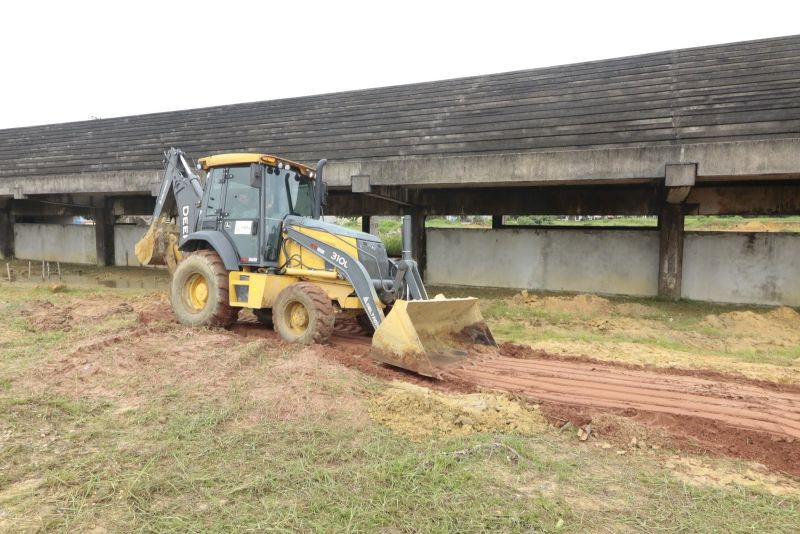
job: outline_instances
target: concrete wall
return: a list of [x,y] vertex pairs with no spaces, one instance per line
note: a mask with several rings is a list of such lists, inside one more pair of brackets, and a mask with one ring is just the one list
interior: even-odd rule
[[[95,226],[91,225],[47,224],[31,223],[16,223],[14,227],[15,237],[15,256],[20,259],[55,261],[67,263],[96,264]],[[134,245],[146,231],[146,227],[131,225],[115,225],[114,232],[115,252],[114,250],[115,266],[140,266],[134,254]]]
[[95,227],[91,225],[42,224],[36,223],[16,223],[14,227],[15,241],[15,256],[20,259],[34,260],[57,261],[68,263],[75,263],[92,264],[96,263],[95,232]]
[[145,226],[127,225],[115,225],[114,230],[114,244],[115,248],[114,255],[114,264],[118,266],[141,266],[136,257],[134,251],[135,243],[143,236],[147,229]]
[[[427,229],[428,257],[426,281],[431,284],[540,289],[651,296],[657,294],[658,252],[658,232],[651,230],[506,229],[496,230],[453,229]],[[800,305],[800,234],[693,232],[685,234],[682,296],[687,299],[737,303]]]
[[651,230],[629,230],[513,229],[491,230],[467,229],[427,229],[428,260],[425,280],[430,284],[480,285],[498,287],[612,293],[649,296],[657,294],[658,254],[658,232]]
[[696,300],[741,303],[779,304],[800,306],[800,234],[778,233],[728,233],[696,232],[687,234],[684,245],[683,282],[683,297]]
[[[428,259],[426,280],[429,284],[520,288],[649,296],[657,293],[658,253],[658,232],[654,230],[530,229],[483,230],[479,229],[427,229]],[[686,234],[683,267],[683,297],[688,299],[739,303],[800,305],[800,234],[691,232]],[[96,262],[94,225],[77,225],[15,223],[15,257],[25,259],[92,264]],[[140,226],[116,225],[115,229],[115,265],[139,265],[132,249],[146,229]]]

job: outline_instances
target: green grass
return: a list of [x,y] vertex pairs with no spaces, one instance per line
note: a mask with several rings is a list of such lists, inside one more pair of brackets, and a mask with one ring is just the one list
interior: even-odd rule
[[758,222],[770,225],[780,226],[782,231],[793,232],[800,232],[800,216],[772,217],[752,217],[730,216],[687,216],[685,219],[685,229],[697,231],[730,230],[738,226],[746,225],[749,222]]
[[[13,444],[0,452],[3,486],[16,481],[44,478],[36,492],[5,504],[17,515],[45,513],[41,525],[47,531],[84,531],[96,525],[112,531],[184,532],[275,531],[357,532],[386,530],[409,532],[581,532],[602,527],[610,532],[630,528],[644,531],[743,532],[768,527],[772,532],[792,532],[800,501],[742,489],[703,489],[684,486],[646,456],[620,457],[615,452],[590,448],[554,431],[531,439],[505,435],[481,435],[439,442],[417,443],[405,440],[374,424],[358,429],[332,422],[296,421],[237,429],[235,423],[247,404],[235,398],[221,405],[193,405],[180,396],[165,404],[156,400],[139,413],[116,415],[112,406],[38,397],[2,401],[0,421],[14,432]],[[447,452],[497,440],[519,451],[523,459],[514,464],[501,455],[477,454],[459,461]]]
[[[623,216],[612,218],[585,219],[579,220],[567,219],[563,216],[541,215],[506,216],[504,224],[511,226],[569,226],[592,227],[635,227],[656,228],[659,219],[655,216]],[[685,229],[691,231],[731,231],[750,222],[759,222],[771,226],[776,230],[791,232],[800,232],[800,216],[766,217],[718,216],[698,216],[690,215],[685,217]],[[491,216],[470,216],[466,222],[459,219],[451,220],[444,217],[427,217],[426,228],[491,228]],[[380,236],[394,232],[400,226],[399,217],[395,220],[381,221]],[[360,229],[360,218],[340,219],[343,225],[355,229]]]
[[474,217],[469,217],[469,220],[465,222],[460,220],[450,220],[444,217],[430,217],[426,218],[426,228],[491,228],[491,218],[483,216],[478,217]]
[[[623,316],[615,312],[609,314],[583,314],[549,310],[537,305],[515,305],[504,298],[491,298],[482,300],[482,311],[497,338],[507,341],[526,343],[549,341],[596,343],[610,342],[639,344],[644,348],[655,347],[684,353],[719,357],[743,362],[764,363],[782,366],[795,366],[800,358],[800,346],[723,349],[699,348],[695,342],[697,336],[710,341],[735,341],[737,334],[728,331],[716,329],[703,324],[705,316],[741,310],[741,306],[716,304],[692,301],[669,301],[652,298],[606,297],[613,303],[637,303],[647,306],[656,312],[646,318],[637,318],[641,323],[639,333],[629,333],[622,329],[612,328],[604,331],[593,327],[594,322]],[[646,324],[659,325],[647,331]],[[552,296],[548,293],[540,293],[541,297]]]
[[[100,321],[85,322],[67,330],[42,328],[34,326],[24,312],[46,303],[60,304],[74,297],[82,297],[95,295],[112,294],[112,290],[87,286],[83,287],[71,287],[62,292],[54,293],[46,286],[26,285],[6,285],[3,289],[3,297],[6,301],[6,306],[3,312],[8,319],[0,328],[0,359],[5,364],[0,369],[0,380],[10,380],[3,373],[12,369],[16,371],[35,365],[50,352],[65,346],[70,342],[90,336],[106,334],[125,330],[137,323],[134,314],[108,317]],[[54,322],[59,320],[58,312],[54,311],[52,318]],[[125,294],[126,290],[113,290]],[[137,292],[126,292],[133,295]]]
[[[553,430],[529,438],[509,433],[417,442],[409,441],[368,420],[355,420],[336,411],[324,418],[311,413],[285,421],[251,395],[246,382],[232,382],[228,390],[214,396],[189,385],[148,386],[142,403],[130,410],[122,393],[103,400],[64,396],[46,388],[28,390],[18,378],[33,366],[58,360],[63,351],[96,332],[123,331],[130,326],[105,318],[50,338],[31,331],[20,313],[35,298],[67,299],[83,292],[52,295],[43,290],[3,286],[2,302],[7,320],[0,332],[3,343],[0,359],[0,531],[85,532],[100,528],[113,532],[237,532],[241,531],[398,532],[584,532],[588,531],[697,532],[793,532],[800,509],[800,499],[736,487],[720,489],[689,487],[673,478],[657,457],[637,453],[622,456]],[[279,377],[269,382],[275,367],[294,355],[288,350],[268,350],[243,340],[219,356],[249,362],[248,375],[262,377],[261,387],[281,386]],[[499,300],[484,308],[492,320],[525,333],[528,319],[561,325],[581,320],[572,313],[524,312]],[[452,451],[496,441],[517,449],[522,459],[516,463],[497,453],[483,452],[457,460]],[[383,389],[384,382],[357,374],[359,403]],[[333,380],[299,395],[313,395],[319,389],[336,397],[344,385]],[[138,293],[103,289],[101,294],[134,295]],[[682,309],[679,303],[664,307],[673,315]],[[702,309],[689,306],[685,313],[699,315]],[[249,416],[255,412],[266,416],[254,422]]]

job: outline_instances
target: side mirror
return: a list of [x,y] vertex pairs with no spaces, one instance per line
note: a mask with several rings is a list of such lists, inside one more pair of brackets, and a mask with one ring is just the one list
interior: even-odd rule
[[263,173],[263,165],[255,163],[251,165],[250,182],[251,187],[260,188],[262,187]]
[[328,202],[328,185],[326,181],[322,181],[321,183],[322,191],[321,202],[321,206],[327,206]]

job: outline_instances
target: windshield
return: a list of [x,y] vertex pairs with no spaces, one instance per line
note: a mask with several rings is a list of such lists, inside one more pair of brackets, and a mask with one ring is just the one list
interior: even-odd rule
[[312,216],[313,210],[314,189],[313,182],[310,178],[304,177],[293,172],[287,172],[285,179],[286,189],[289,203],[289,207],[291,215]]

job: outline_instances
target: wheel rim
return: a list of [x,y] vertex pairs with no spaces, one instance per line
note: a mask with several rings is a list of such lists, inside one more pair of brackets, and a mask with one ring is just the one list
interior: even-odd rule
[[186,286],[186,290],[187,302],[194,310],[199,311],[205,308],[208,301],[208,284],[206,278],[200,274],[193,274],[187,279]]
[[286,314],[287,324],[291,332],[296,335],[301,335],[307,330],[309,323],[309,316],[308,311],[302,303],[298,302],[291,302],[286,309]]

